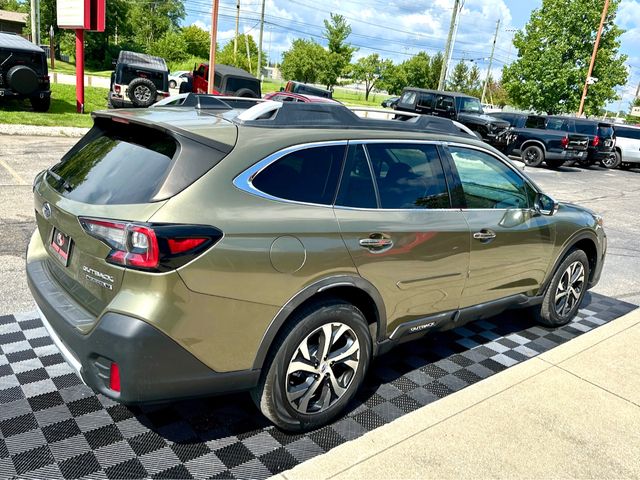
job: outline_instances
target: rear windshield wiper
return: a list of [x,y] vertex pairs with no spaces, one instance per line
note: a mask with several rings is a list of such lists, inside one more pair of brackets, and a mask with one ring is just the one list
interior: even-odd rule
[[50,175],[57,181],[64,190],[68,191],[72,191],[75,187],[75,185],[74,185],[61,177],[61,176],[49,169],[47,172]]

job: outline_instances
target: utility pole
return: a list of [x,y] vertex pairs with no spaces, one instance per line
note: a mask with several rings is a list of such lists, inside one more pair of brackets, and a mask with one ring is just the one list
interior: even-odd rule
[[438,90],[444,90],[444,86],[446,75],[448,68],[449,57],[451,56],[453,35],[457,19],[457,16],[461,7],[460,4],[460,0],[454,0],[454,6],[451,19],[447,41],[443,58],[443,63],[441,69],[440,76],[438,84]]
[[261,14],[260,27],[259,37],[258,54],[258,61],[256,73],[256,77],[261,81],[261,70],[262,52],[263,38],[264,24],[265,4],[265,0],[262,0]]
[[238,62],[237,61],[237,55],[238,41],[239,29],[240,7],[240,0],[237,0],[236,11],[235,35],[234,40],[234,51],[233,55],[234,63]]
[[55,59],[54,38],[54,29],[52,25],[51,24],[49,31],[49,42],[50,56],[50,60],[51,70],[54,71],[55,69]]
[[593,70],[598,49],[601,36],[609,5],[610,0],[605,0],[601,18],[595,42],[587,75],[584,86],[579,108],[578,115],[579,117],[582,116],[584,109],[584,105],[588,90],[588,86],[590,83]]
[[31,0],[30,8],[31,28],[31,41],[36,45],[40,45],[40,4],[39,0]]
[[218,14],[219,0],[213,0],[212,19],[211,31],[210,54],[209,62],[208,79],[208,84],[207,93],[212,94],[214,90],[214,85],[215,61],[217,38],[217,26]]
[[491,52],[488,68],[486,76],[484,83],[482,95],[481,99],[481,103],[484,103],[489,79],[492,66],[497,38],[498,33],[500,24],[500,19],[498,19]]

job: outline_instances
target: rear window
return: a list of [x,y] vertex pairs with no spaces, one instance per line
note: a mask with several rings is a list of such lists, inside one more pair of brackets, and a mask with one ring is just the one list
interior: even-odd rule
[[226,85],[226,90],[235,92],[241,89],[248,89],[257,93],[259,92],[259,84],[257,80],[250,79],[246,78],[228,77]]
[[612,126],[610,125],[604,125],[600,124],[602,125],[598,125],[598,136],[602,137],[603,138],[612,138],[614,135],[614,130]]
[[597,124],[589,122],[581,122],[575,121],[575,127],[576,133],[595,136],[597,133]]
[[48,183],[66,198],[89,204],[134,204],[151,202],[162,185],[178,147],[176,141],[171,137],[158,131],[149,132],[146,128],[127,125],[128,128],[116,127],[109,130],[99,130],[71,150],[60,163],[51,168],[47,177]]

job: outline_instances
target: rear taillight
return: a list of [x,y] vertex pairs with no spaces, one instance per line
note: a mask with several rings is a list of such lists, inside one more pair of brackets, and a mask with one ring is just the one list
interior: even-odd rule
[[222,236],[222,232],[212,227],[187,225],[143,224],[80,217],[80,222],[85,231],[90,235],[100,240],[109,246],[111,250],[106,258],[107,262],[126,267],[154,271],[165,271],[177,268],[183,265],[217,242]]
[[596,147],[600,144],[600,140],[601,141],[599,136],[595,136],[593,140],[592,141],[592,146],[594,147]]
[[121,87],[119,85],[115,85],[114,87],[115,93],[120,94],[121,92]]
[[118,364],[114,362],[115,363],[111,363],[110,372],[109,384],[109,388],[114,391],[119,392],[121,391],[120,378],[120,373]]
[[568,147],[569,143],[569,138],[568,136],[564,136],[561,140],[561,143],[562,147],[566,149]]

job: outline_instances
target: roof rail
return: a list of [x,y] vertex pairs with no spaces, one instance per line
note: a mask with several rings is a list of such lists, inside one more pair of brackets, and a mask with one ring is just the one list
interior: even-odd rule
[[[262,104],[254,106],[232,120],[238,124],[255,127],[270,128],[333,128],[383,130],[414,131],[430,131],[466,136],[469,134],[463,131],[449,119],[425,115],[405,115],[406,112],[394,114],[395,119],[362,118],[349,108],[339,104],[266,101]],[[382,110],[386,115],[390,112]]]
[[229,110],[237,108],[246,109],[264,101],[261,99],[244,97],[222,96],[207,94],[183,93],[168,97],[152,105],[152,107],[181,107],[198,109],[203,110]]

